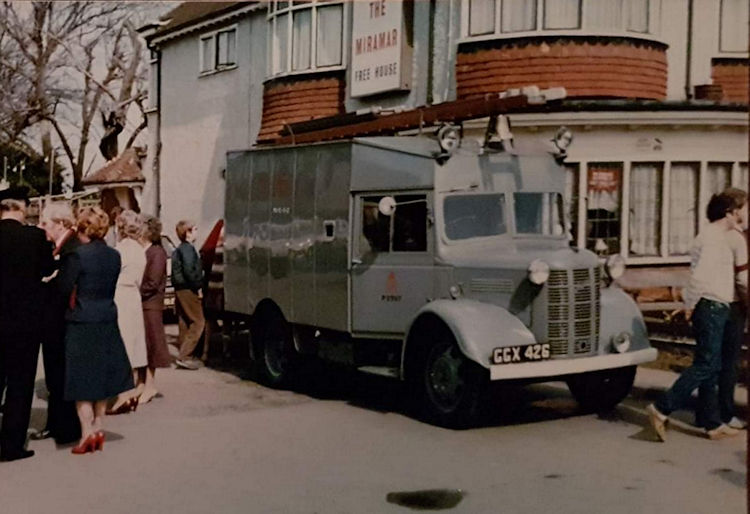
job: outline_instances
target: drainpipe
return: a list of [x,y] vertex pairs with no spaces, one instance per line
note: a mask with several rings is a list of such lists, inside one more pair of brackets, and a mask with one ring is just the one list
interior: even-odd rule
[[156,130],[156,146],[153,163],[152,164],[156,199],[155,214],[156,218],[161,218],[161,209],[162,205],[161,196],[161,187],[160,164],[162,146],[161,133],[161,111],[162,101],[161,97],[162,85],[162,58],[160,50],[157,47],[157,60],[156,109],[155,118]]
[[693,98],[692,89],[692,79],[691,75],[692,67],[692,47],[693,25],[693,15],[694,7],[693,0],[688,0],[688,11],[687,34],[686,59],[685,91],[686,100],[690,100]]

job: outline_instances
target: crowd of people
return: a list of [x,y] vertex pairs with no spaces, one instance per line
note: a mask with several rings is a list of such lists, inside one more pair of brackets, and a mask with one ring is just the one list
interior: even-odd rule
[[[167,280],[167,254],[161,244],[162,224],[157,218],[120,209],[108,215],[99,207],[85,207],[74,213],[68,202],[50,202],[41,212],[39,226],[25,224],[26,204],[18,199],[0,200],[0,332],[0,398],[5,397],[0,435],[0,460],[9,461],[32,457],[35,452],[25,449],[40,345],[49,397],[46,428],[31,434],[32,439],[54,438],[58,444],[73,444],[72,454],[83,454],[103,450],[105,440],[104,423],[107,415],[131,412],[159,395],[155,380],[157,368],[169,367],[172,360],[166,342],[163,320],[164,299]],[[181,243],[172,256],[172,277],[180,322],[178,367],[198,369],[192,356],[205,325],[201,304],[204,269],[193,245],[197,230],[193,222],[181,221],[176,227]],[[106,239],[113,231],[117,237]]]

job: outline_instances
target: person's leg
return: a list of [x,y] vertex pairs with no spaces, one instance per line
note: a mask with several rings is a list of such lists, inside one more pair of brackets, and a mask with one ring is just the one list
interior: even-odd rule
[[79,445],[83,444],[86,439],[93,434],[94,430],[93,425],[95,416],[92,402],[86,401],[76,401],[76,408],[81,428],[81,437]]
[[178,348],[182,348],[187,333],[188,325],[187,317],[180,298],[181,298],[180,291],[175,291],[175,309],[178,322]]
[[697,413],[703,427],[709,429],[715,428],[721,424],[718,412],[716,384],[720,365],[721,345],[724,329],[729,313],[729,307],[720,303],[701,300],[696,307],[692,317],[693,329],[696,341],[693,363],[690,368],[684,371],[675,383],[655,404],[659,412],[666,415],[685,406],[688,402],[693,391],[703,385],[705,389],[699,400]]
[[722,351],[721,370],[718,383],[719,407],[721,419],[724,423],[728,423],[735,415],[734,394],[738,376],[740,356],[746,318],[746,312],[741,302],[732,303],[729,320],[726,327],[722,345]]
[[147,367],[145,370],[145,377],[144,388],[143,392],[140,397],[139,403],[147,403],[155,397],[158,392],[155,385],[155,368]]
[[34,389],[34,385],[39,349],[39,345],[34,334],[3,334],[4,342],[7,346],[4,354],[7,362],[6,371],[6,399],[2,425],[0,432],[0,456],[11,459],[25,453],[26,436],[29,425]]
[[99,432],[103,430],[104,423],[104,419],[106,415],[106,410],[107,400],[101,400],[94,402],[93,407],[93,413],[94,417],[92,423],[92,432]]
[[177,292],[181,305],[189,324],[187,332],[180,348],[179,359],[182,360],[187,359],[193,352],[203,332],[205,324],[201,300],[198,295],[188,290],[182,290]]

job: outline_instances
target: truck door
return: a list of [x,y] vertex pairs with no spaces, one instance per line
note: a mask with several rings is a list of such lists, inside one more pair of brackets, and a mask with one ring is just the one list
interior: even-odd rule
[[[355,196],[354,203],[355,208],[352,238],[352,263],[350,267],[352,331],[356,333],[403,334],[419,308],[428,302],[434,291],[433,260],[434,245],[431,218],[432,192],[407,192],[400,194],[365,194]],[[393,196],[396,202],[395,212],[390,216],[383,215],[377,207],[384,196]]]

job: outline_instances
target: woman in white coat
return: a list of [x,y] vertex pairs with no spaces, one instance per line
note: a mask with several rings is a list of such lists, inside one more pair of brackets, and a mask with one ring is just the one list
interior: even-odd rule
[[143,229],[142,218],[132,210],[125,210],[116,219],[119,241],[115,247],[121,255],[121,269],[116,288],[114,298],[118,313],[118,325],[133,372],[135,388],[120,394],[111,408],[111,413],[119,413],[135,410],[138,404],[138,398],[143,389],[143,382],[139,378],[139,370],[147,365],[147,353],[143,313],[140,292],[140,286],[146,264],[145,250],[140,241]]

